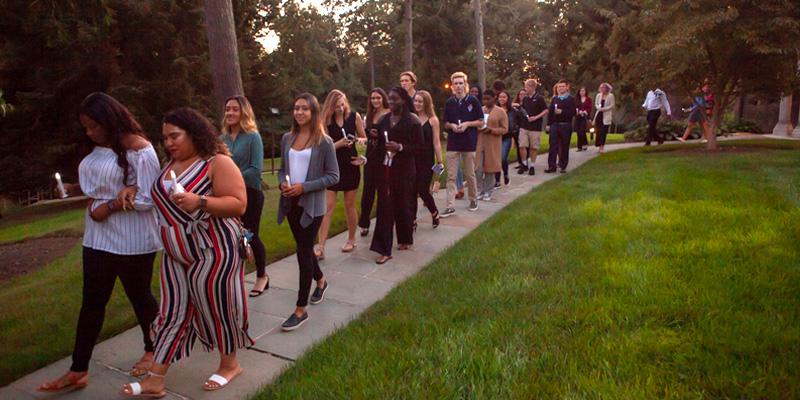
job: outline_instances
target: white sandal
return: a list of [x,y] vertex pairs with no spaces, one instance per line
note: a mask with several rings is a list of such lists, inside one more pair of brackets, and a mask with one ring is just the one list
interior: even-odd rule
[[[142,393],[142,387],[140,382],[133,382],[126,384],[130,389],[130,393],[126,393],[124,385],[121,394],[126,397],[151,398],[160,398],[165,397],[167,393],[165,389],[157,393]],[[161,378],[165,378],[165,376],[148,371],[146,375],[153,376]]]
[[[217,374],[213,374],[207,379],[205,384],[203,385],[203,389],[207,391],[215,391],[223,388],[238,376],[243,370],[242,368],[232,376],[230,380],[229,380],[222,376]],[[211,382],[215,383],[219,386],[212,387],[208,385]]]

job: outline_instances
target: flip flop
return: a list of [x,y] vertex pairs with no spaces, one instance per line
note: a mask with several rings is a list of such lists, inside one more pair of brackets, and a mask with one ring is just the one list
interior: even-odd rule
[[[202,388],[207,391],[215,391],[221,389],[234,380],[237,376],[243,372],[243,369],[240,368],[229,380],[222,376],[217,374],[213,374],[208,378]],[[214,387],[208,386],[209,382],[215,383],[219,386]]]
[[131,397],[142,398],[160,398],[165,397],[167,393],[165,389],[157,393],[143,393],[141,385],[139,382],[132,382],[127,384],[131,391],[130,393],[125,392],[123,387],[121,394],[126,397],[133,398]]

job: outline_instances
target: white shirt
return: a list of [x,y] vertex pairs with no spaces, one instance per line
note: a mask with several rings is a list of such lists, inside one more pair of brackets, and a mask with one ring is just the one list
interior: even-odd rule
[[[134,210],[113,212],[105,221],[99,222],[92,220],[87,209],[85,217],[85,229],[83,243],[85,247],[121,255],[134,255],[151,253],[161,249],[161,243],[157,231],[157,219],[151,194],[151,189],[160,172],[160,167],[157,155],[152,146],[148,146],[140,150],[128,150],[126,155],[129,165],[128,183],[138,187],[134,202]],[[85,195],[94,200],[91,206],[92,211],[110,200],[116,199],[118,194],[123,188],[123,169],[117,165],[117,154],[110,148],[95,146],[94,150],[81,161],[79,168],[79,180],[81,189]]]
[[659,89],[648,91],[645,101],[642,105],[642,107],[648,110],[660,110],[663,106],[666,110],[667,115],[671,115],[671,111],[669,102],[668,102],[666,93]]
[[308,148],[300,151],[290,148],[289,153],[289,163],[290,179],[292,184],[305,183],[310,163],[311,153],[312,149]]

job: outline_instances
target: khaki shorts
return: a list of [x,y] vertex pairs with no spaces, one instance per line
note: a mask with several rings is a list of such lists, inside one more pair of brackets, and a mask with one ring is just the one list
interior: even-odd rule
[[541,143],[542,131],[533,131],[524,129],[520,129],[519,138],[519,147],[523,148],[540,148]]

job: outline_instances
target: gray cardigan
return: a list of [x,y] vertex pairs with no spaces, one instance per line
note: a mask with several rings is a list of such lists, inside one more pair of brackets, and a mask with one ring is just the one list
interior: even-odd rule
[[[301,220],[301,226],[306,227],[310,225],[315,217],[323,216],[326,212],[326,188],[335,184],[339,181],[339,172],[335,148],[331,138],[325,135],[319,145],[312,146],[310,161],[306,181],[302,184],[304,193],[299,198],[298,203],[304,210]],[[291,131],[283,135],[281,143],[282,154],[281,167],[278,173],[278,184],[285,182],[286,176],[290,174],[288,157],[295,138]],[[289,213],[291,206],[291,199],[281,196],[279,201],[278,216],[278,224],[281,224]]]

